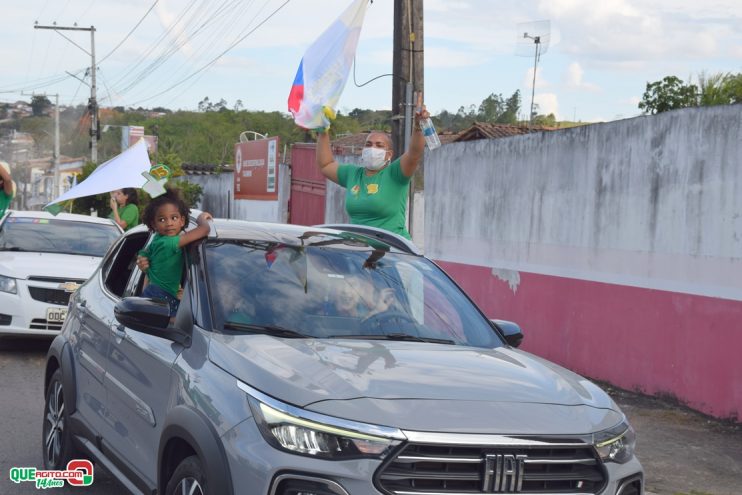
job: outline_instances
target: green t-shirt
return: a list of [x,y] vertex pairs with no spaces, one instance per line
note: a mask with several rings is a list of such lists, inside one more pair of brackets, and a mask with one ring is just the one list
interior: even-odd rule
[[172,295],[176,297],[179,289],[182,276],[183,262],[182,250],[178,245],[180,236],[164,236],[156,233],[153,240],[146,248],[139,251],[139,255],[146,256],[149,260],[149,268],[147,272],[147,276],[150,284],[156,285]]
[[[134,204],[127,204],[119,209],[119,216],[120,220],[125,221],[127,225],[124,230],[127,231],[133,227],[139,224],[139,211],[138,207]],[[115,218],[114,214],[112,211],[107,218],[113,219]]]
[[410,178],[405,176],[402,172],[399,158],[373,176],[366,176],[364,168],[346,164],[338,165],[338,183],[346,189],[346,210],[350,218],[351,223],[381,228],[411,239],[410,235],[406,228],[406,210]]
[[0,189],[0,217],[2,217],[5,213],[11,201],[13,196],[12,195],[8,195],[4,190]]

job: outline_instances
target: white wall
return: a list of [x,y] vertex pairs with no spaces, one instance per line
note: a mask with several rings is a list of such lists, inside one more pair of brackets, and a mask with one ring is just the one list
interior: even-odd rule
[[209,212],[216,217],[267,222],[286,223],[288,216],[288,198],[290,191],[290,168],[284,164],[279,164],[279,196],[277,201],[266,201],[234,199],[234,182],[233,173],[229,173],[202,175],[191,175],[185,176],[187,181],[201,185],[203,189],[203,194],[198,208]]
[[742,300],[742,105],[687,109],[609,123],[508,138],[449,144],[426,154],[425,177],[426,190],[425,241],[428,256],[438,259],[502,269],[518,270]]

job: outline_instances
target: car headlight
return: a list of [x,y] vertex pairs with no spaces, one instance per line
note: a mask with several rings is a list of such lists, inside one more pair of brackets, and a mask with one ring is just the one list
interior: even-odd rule
[[608,462],[626,463],[633,457],[634,453],[636,438],[635,432],[625,419],[616,426],[598,433],[594,434],[594,444],[603,461]]
[[17,288],[16,279],[9,277],[0,275],[0,291],[6,292],[14,294],[17,293]]
[[382,459],[405,438],[397,429],[353,422],[300,409],[269,398],[270,404],[253,396],[256,391],[238,381],[240,388],[247,392],[249,403],[261,433],[268,443],[277,448],[296,454],[319,458],[340,460],[367,457]]

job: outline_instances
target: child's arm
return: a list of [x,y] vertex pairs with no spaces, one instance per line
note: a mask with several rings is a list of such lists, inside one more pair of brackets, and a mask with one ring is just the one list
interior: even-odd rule
[[209,221],[213,219],[212,215],[207,212],[202,212],[197,219],[197,227],[185,233],[179,237],[178,247],[182,247],[190,243],[203,238],[209,234],[210,230],[210,226]]

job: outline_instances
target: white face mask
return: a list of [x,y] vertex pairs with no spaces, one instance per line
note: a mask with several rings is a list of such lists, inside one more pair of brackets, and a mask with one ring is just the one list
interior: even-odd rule
[[365,147],[362,152],[361,159],[361,164],[367,169],[374,171],[381,169],[387,163],[386,156],[386,150],[379,148],[369,147]]

